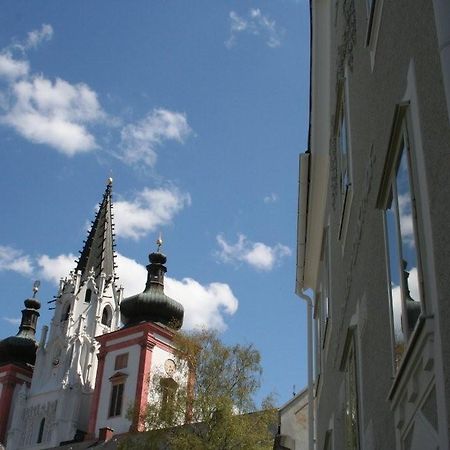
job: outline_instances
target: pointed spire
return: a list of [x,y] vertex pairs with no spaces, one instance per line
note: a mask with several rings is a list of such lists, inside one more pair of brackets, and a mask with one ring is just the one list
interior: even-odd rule
[[112,217],[112,188],[113,180],[110,176],[107,181],[106,189],[101,203],[99,209],[93,222],[84,246],[79,258],[76,270],[81,272],[83,281],[90,276],[91,268],[93,271],[93,275],[96,281],[103,272],[107,280],[115,277],[114,264],[114,255],[113,248],[115,245],[114,241]]

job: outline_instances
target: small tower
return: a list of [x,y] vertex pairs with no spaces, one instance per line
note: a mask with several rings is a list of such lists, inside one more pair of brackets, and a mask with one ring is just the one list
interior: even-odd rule
[[[164,294],[164,275],[168,269],[164,266],[168,258],[159,251],[163,240],[157,240],[158,250],[149,255],[150,263],[147,267],[147,282],[144,292],[125,299],[121,304],[123,328],[112,333],[97,337],[100,344],[99,361],[95,389],[89,424],[89,436],[98,436],[99,431],[109,429],[119,434],[134,429],[143,429],[138,418],[144,410],[149,398],[149,386],[155,373],[166,374],[172,383],[187,382],[187,375],[182,368],[176,367],[174,355],[175,351],[173,341],[174,331],[182,326],[184,309],[181,304]],[[130,420],[126,415],[128,407],[134,407],[136,414],[134,421]]]
[[0,341],[0,443],[5,443],[7,426],[14,413],[14,407],[20,396],[21,386],[24,384],[30,386],[38,346],[35,340],[35,335],[37,322],[39,315],[40,303],[35,297],[39,287],[39,282],[35,281],[33,288],[33,297],[29,298],[24,301],[25,307],[22,311],[22,320],[17,334]]
[[36,362],[31,387],[27,395],[27,400],[17,420],[11,424],[8,440],[15,443],[10,449],[25,447],[32,449],[46,448],[58,445],[61,441],[68,441],[81,438],[87,432],[89,412],[93,394],[97,365],[98,344],[95,337],[118,329],[120,324],[120,305],[122,290],[117,288],[114,259],[114,242],[112,204],[112,179],[109,178],[102,200],[85,242],[75,269],[65,278],[61,280],[58,293],[50,303],[55,307],[47,340],[47,328],[45,326],[36,356]]

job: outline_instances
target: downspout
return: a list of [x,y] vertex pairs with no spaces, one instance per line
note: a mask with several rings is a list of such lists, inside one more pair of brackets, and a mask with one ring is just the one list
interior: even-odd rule
[[313,312],[312,299],[307,295],[302,291],[298,292],[298,296],[307,302],[307,341],[308,385],[308,446],[309,450],[314,450],[314,406],[313,391],[314,387],[313,372],[313,337],[312,316]]
[[305,153],[300,155],[299,162],[299,184],[298,213],[297,224],[298,228],[297,247],[297,267],[296,294],[301,298],[307,302],[307,353],[308,375],[308,450],[314,450],[314,406],[313,391],[314,387],[313,370],[313,306],[311,297],[305,294],[304,277],[306,246],[307,212],[308,206],[310,157],[309,150]]

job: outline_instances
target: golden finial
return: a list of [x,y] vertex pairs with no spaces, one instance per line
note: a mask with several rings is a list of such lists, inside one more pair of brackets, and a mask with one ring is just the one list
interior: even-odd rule
[[40,285],[40,281],[38,280],[36,280],[33,285],[33,297],[34,299],[36,295],[39,290]]
[[160,234],[159,232],[159,236],[157,240],[156,241],[157,247],[157,251],[160,252],[160,249],[163,243],[162,236],[161,232]]

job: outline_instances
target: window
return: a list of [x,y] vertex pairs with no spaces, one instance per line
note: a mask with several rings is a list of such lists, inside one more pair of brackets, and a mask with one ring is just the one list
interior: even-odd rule
[[321,253],[321,261],[320,284],[319,288],[320,292],[319,299],[320,303],[319,310],[320,332],[320,338],[323,347],[325,344],[325,340],[328,326],[330,303],[330,286],[329,253],[328,228],[324,232]]
[[415,199],[412,179],[411,152],[405,123],[403,123],[396,148],[393,170],[388,183],[387,200],[385,207],[385,221],[386,249],[388,272],[388,290],[390,297],[392,322],[394,342],[394,365],[397,370],[401,360],[406,344],[414,329],[422,310],[422,297],[420,283],[420,270],[419,251],[417,239],[417,228]]
[[342,98],[340,106],[338,123],[337,138],[338,157],[338,161],[340,172],[339,176],[340,188],[341,194],[344,198],[350,185],[349,165],[348,152],[348,137],[347,120],[345,110],[345,103]]
[[112,389],[110,405],[109,410],[109,417],[120,416],[122,411],[122,407],[124,387],[124,383],[120,382],[112,385]]
[[160,415],[163,420],[170,423],[173,419],[175,398],[176,392],[178,388],[178,384],[171,378],[163,378],[160,382],[161,391],[162,397]]
[[335,131],[336,147],[336,168],[337,172],[336,183],[337,203],[341,213],[341,217],[339,227],[339,240],[345,235],[345,231],[347,226],[349,215],[349,210],[352,196],[351,187],[352,183],[351,170],[350,145],[349,130],[349,123],[347,111],[347,105],[345,93],[345,86],[346,80],[344,79],[341,83],[338,96],[338,103],[336,115]]
[[84,303],[90,303],[91,299],[92,293],[91,289],[87,289],[86,292],[84,301],[86,302]]
[[115,370],[118,370],[126,368],[128,364],[128,353],[124,353],[126,354],[121,354],[116,356],[115,361]]
[[42,443],[43,436],[45,424],[45,418],[42,418],[41,422],[40,423],[38,435],[37,441],[38,445],[40,443]]
[[112,313],[111,309],[107,304],[103,310],[101,322],[102,324],[107,326],[109,327],[111,326],[112,318]]
[[63,310],[63,312],[61,316],[61,322],[67,321],[69,319],[70,311],[70,304],[68,304]]
[[352,333],[349,339],[346,355],[343,367],[345,374],[345,409],[344,413],[345,419],[345,448],[348,450],[359,450],[359,433],[358,406],[356,364],[356,357],[355,352],[354,337]]

